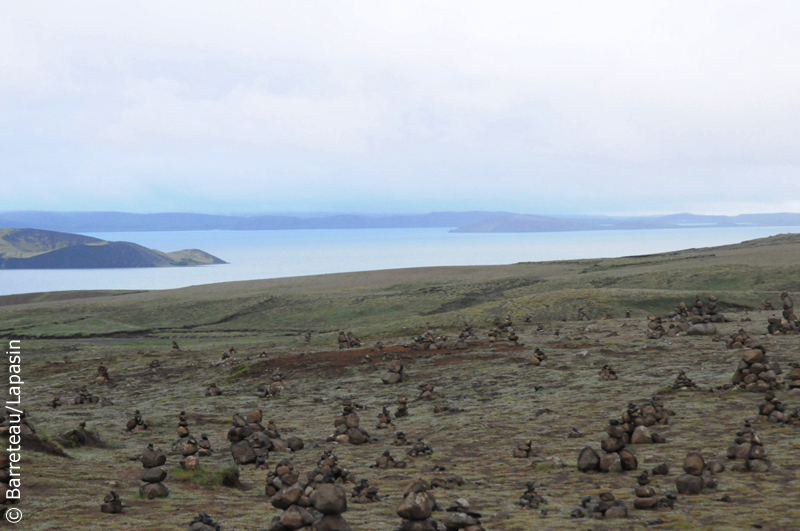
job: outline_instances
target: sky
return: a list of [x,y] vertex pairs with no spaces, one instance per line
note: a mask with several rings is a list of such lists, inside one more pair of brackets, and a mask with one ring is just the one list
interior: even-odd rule
[[386,2],[292,1],[0,1],[0,210],[93,210],[230,213],[307,212],[416,213],[434,211],[497,210],[537,214],[611,214],[800,212],[800,2],[680,1],[581,2],[423,1]]

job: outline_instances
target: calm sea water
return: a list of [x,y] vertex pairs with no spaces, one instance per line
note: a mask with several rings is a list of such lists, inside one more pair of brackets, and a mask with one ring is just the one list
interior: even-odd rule
[[375,229],[341,230],[141,232],[119,233],[92,233],[87,235],[113,241],[129,241],[166,252],[196,247],[221,258],[230,264],[197,267],[73,270],[0,270],[0,295],[46,291],[96,289],[165,289],[220,282],[344,272],[428,266],[509,264],[517,262],[627,256],[729,244],[787,232],[800,232],[800,227],[751,227],[747,228],[713,228],[545,233],[483,234],[448,233],[448,229]]

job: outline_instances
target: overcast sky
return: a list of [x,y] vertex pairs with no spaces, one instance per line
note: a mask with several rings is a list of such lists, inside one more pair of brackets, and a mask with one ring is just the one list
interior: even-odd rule
[[3,210],[116,210],[136,212],[183,211],[223,213],[294,211],[361,212],[422,212],[438,210],[500,210],[547,214],[800,212],[800,2],[640,2],[486,2],[188,1],[184,2],[0,1],[0,179]]

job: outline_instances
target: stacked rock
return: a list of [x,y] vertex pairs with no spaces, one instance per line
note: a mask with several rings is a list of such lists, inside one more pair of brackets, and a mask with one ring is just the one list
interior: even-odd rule
[[646,404],[639,406],[634,403],[629,403],[627,409],[622,415],[622,423],[626,433],[629,435],[631,444],[665,443],[666,439],[658,433],[652,432],[647,428],[657,425],[664,425],[668,424],[668,418],[671,412],[665,408],[662,401],[657,397],[652,397]]
[[261,398],[273,398],[278,396],[287,388],[287,383],[285,374],[282,371],[278,370],[270,376],[270,381],[262,384],[257,388],[257,396]]
[[160,450],[155,450],[152,443],[147,446],[142,454],[141,459],[144,471],[139,478],[145,483],[140,487],[139,492],[141,496],[150,499],[166,497],[169,495],[169,489],[161,482],[167,477],[167,472],[162,467],[166,462],[166,454]]
[[616,380],[618,379],[616,372],[609,364],[604,364],[601,369],[599,376],[601,381]]
[[405,468],[407,465],[407,463],[403,461],[396,461],[391,455],[390,451],[386,450],[376,459],[376,463],[374,465],[370,465],[370,468],[386,469],[391,468]]
[[684,370],[680,370],[677,376],[675,381],[672,386],[672,388],[677,390],[695,388],[696,384],[687,376]]
[[514,347],[521,346],[525,346],[519,342],[520,337],[516,333],[513,329],[509,332],[508,339],[508,340]]
[[115,490],[111,490],[109,494],[104,497],[104,502],[101,506],[101,512],[111,514],[115,514],[122,513],[123,506],[118,494]]
[[320,485],[307,496],[301,486],[297,484],[284,488],[271,498],[270,503],[277,508],[285,510],[282,515],[274,517],[266,531],[309,531],[313,530],[342,531],[352,531],[350,527],[341,515],[347,510],[346,493],[342,487],[328,483]]
[[276,495],[281,489],[294,485],[298,482],[299,476],[295,471],[291,461],[284,459],[279,462],[275,467],[273,471],[269,471],[266,478],[265,494],[269,497]]
[[788,380],[789,396],[800,396],[800,391],[796,391],[800,388],[800,363],[796,362],[791,362],[790,365],[791,369],[788,375]]
[[392,360],[389,364],[387,371],[381,378],[384,384],[393,384],[398,383],[404,381],[403,368],[403,364],[398,360]]
[[517,504],[524,508],[529,509],[536,509],[543,504],[548,504],[545,498],[536,492],[536,486],[534,481],[530,481],[526,483],[526,491],[521,496]]
[[679,494],[695,495],[700,493],[704,487],[711,488],[716,488],[717,484],[713,477],[717,470],[721,471],[724,467],[715,463],[706,463],[700,452],[690,452],[684,460],[683,466],[684,474],[679,475],[675,481],[676,487]]
[[513,453],[513,457],[518,458],[526,458],[530,457],[532,450],[532,441],[529,439],[522,443],[518,444],[516,448]]
[[189,523],[189,531],[221,531],[221,526],[217,523],[205,512],[202,512]]
[[649,315],[648,318],[648,328],[646,334],[648,339],[659,339],[666,334],[665,330],[662,323],[661,317],[656,315]]
[[782,300],[783,305],[783,309],[782,316],[790,323],[795,323],[799,320],[793,311],[793,302],[791,298],[787,292],[783,292],[780,296]]
[[734,444],[729,447],[727,451],[727,457],[730,459],[744,459],[744,465],[733,465],[732,470],[737,471],[768,472],[771,467],[771,462],[767,457],[762,438],[746,423],[744,428],[740,431],[736,433]]
[[759,406],[759,415],[758,420],[764,420],[782,425],[800,425],[800,412],[797,410],[790,412],[786,411],[786,406],[780,400],[776,398],[774,392],[770,391],[765,394],[764,400]]
[[433,448],[419,437],[412,447],[412,448],[407,451],[407,455],[414,457],[422,455],[429,455],[434,452]]
[[213,452],[210,441],[209,440],[207,434],[201,434],[201,439],[198,443],[199,450],[198,455],[202,457],[210,456]]
[[607,428],[607,436],[602,439],[601,448],[605,453],[601,456],[589,446],[585,447],[579,454],[577,465],[579,470],[583,472],[598,470],[608,472],[634,470],[638,468],[638,460],[634,454],[626,448],[629,437],[623,424],[615,419],[611,419]]
[[101,363],[98,368],[96,372],[95,379],[95,383],[100,384],[112,381],[111,380],[110,376],[106,367]]
[[748,348],[754,348],[757,343],[755,339],[750,336],[744,329],[740,329],[737,333],[732,334],[725,340],[726,348],[731,349]]
[[392,418],[391,413],[388,408],[384,406],[381,411],[378,415],[378,422],[376,426],[377,429],[385,429],[391,427],[392,423]]
[[418,387],[421,392],[418,398],[420,399],[427,400],[434,398],[434,386],[430,384],[422,384]]
[[771,363],[766,355],[766,348],[760,345],[758,345],[751,349],[746,349],[742,351],[742,358],[732,379],[732,383],[747,391],[760,392],[765,392],[774,389],[782,389],[784,386],[784,380],[781,369],[776,362]]
[[314,470],[307,475],[309,484],[321,484],[327,481],[332,482],[338,481],[356,483],[356,475],[345,468],[338,465],[338,460],[333,451],[325,450],[318,461]]
[[396,433],[394,441],[393,440],[392,445],[397,446],[404,446],[412,444],[406,437],[405,433],[401,431]]
[[207,387],[205,395],[208,396],[218,396],[222,395],[222,391],[221,390],[217,385],[216,383],[212,383],[211,385]]
[[580,500],[580,505],[574,508],[571,513],[571,517],[576,518],[580,518],[589,517],[599,519],[623,518],[628,516],[627,505],[621,500],[617,500],[612,492],[604,492],[599,495],[599,500],[587,495]]
[[75,405],[88,404],[93,404],[99,402],[100,398],[97,396],[92,394],[85,386],[81,386],[78,396],[74,400]]
[[334,423],[335,431],[328,439],[328,441],[335,441],[341,444],[348,444],[360,445],[370,442],[370,436],[368,432],[359,426],[360,420],[350,400],[345,400],[343,406],[343,410],[341,415],[335,419]]
[[541,349],[537,347],[534,351],[528,363],[529,365],[536,366],[540,366],[545,367],[547,364],[547,356]]
[[232,444],[231,451],[234,461],[238,464],[247,464],[256,462],[259,457],[267,458],[270,451],[284,451],[288,449],[293,452],[301,450],[304,446],[304,442],[298,437],[281,438],[276,425],[273,421],[269,421],[266,428],[261,424],[263,412],[259,409],[252,412],[245,418],[238,414],[233,415],[233,426],[229,431],[227,437]]
[[404,417],[408,415],[408,400],[406,396],[402,396],[398,398],[398,406],[395,413],[395,418],[399,418]]
[[197,455],[200,449],[197,441],[193,436],[184,437],[179,447],[183,457],[180,463],[181,468],[187,470],[196,470],[200,465],[199,455]]
[[446,509],[446,514],[442,521],[446,530],[451,531],[461,530],[470,531],[483,531],[484,529],[480,522],[481,513],[471,509],[469,502],[462,498],[458,498],[453,504]]
[[177,431],[179,439],[182,439],[189,436],[188,419],[186,415],[185,411],[180,411],[179,418],[178,429]]
[[139,410],[136,410],[134,414],[133,418],[129,419],[126,424],[126,429],[129,433],[135,430],[146,430],[149,426],[149,422],[143,420]]
[[363,504],[366,503],[372,503],[382,501],[377,491],[379,491],[378,487],[370,487],[367,479],[361,479],[360,483],[353,488],[351,492],[351,500],[355,503]]
[[399,531],[437,531],[438,527],[435,521],[431,516],[433,511],[437,508],[437,504],[429,484],[421,479],[419,479],[406,488],[403,495],[403,499],[397,509],[397,515],[403,519]]
[[634,502],[634,508],[641,510],[653,509],[659,507],[674,507],[675,494],[667,494],[666,498],[657,499],[655,490],[649,485],[651,481],[647,471],[643,471],[637,478],[638,487],[634,490],[636,498]]
[[488,333],[488,339],[489,343],[495,343],[497,340],[498,334],[498,330],[495,328],[490,328],[489,332]]
[[[450,475],[446,477],[436,477],[431,480],[430,484],[431,488],[451,489],[459,486],[463,486],[465,483],[464,479],[458,475]],[[433,467],[433,472],[445,472],[445,467],[437,465]]]
[[319,531],[352,531],[349,525],[341,515],[347,511],[347,500],[345,490],[340,486],[328,483],[319,486],[308,496],[313,507],[321,516],[317,516],[314,521],[313,529]]

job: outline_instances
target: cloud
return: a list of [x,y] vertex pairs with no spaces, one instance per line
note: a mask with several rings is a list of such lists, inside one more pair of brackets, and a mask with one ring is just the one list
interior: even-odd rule
[[716,211],[724,213],[792,208],[800,201],[800,114],[798,65],[800,6],[791,2],[498,2],[259,2],[57,2],[4,3],[0,8],[0,177],[16,208],[217,211],[319,210],[400,211],[495,209],[549,213]]

